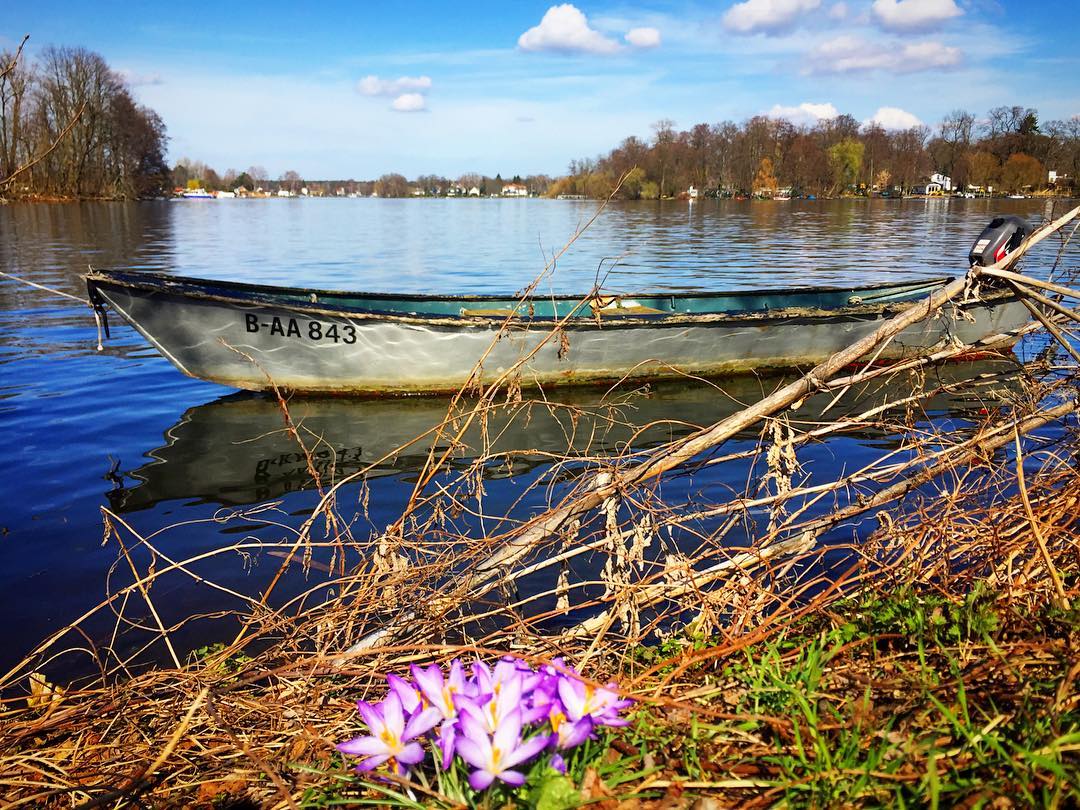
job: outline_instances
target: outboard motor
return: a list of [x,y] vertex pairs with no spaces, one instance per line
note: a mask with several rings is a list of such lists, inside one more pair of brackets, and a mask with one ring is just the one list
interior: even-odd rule
[[1018,247],[1031,232],[1031,227],[1027,220],[1014,214],[994,218],[979,235],[969,254],[970,265],[989,266],[999,261]]

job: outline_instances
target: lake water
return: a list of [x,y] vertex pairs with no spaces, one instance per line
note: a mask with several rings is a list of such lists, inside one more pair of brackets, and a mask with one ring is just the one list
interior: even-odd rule
[[[281,418],[273,402],[184,377],[117,318],[111,318],[112,336],[98,352],[93,318],[83,305],[0,277],[0,446],[6,473],[0,492],[0,615],[5,616],[0,667],[6,669],[45,636],[97,604],[122,578],[115,540],[102,547],[102,507],[109,507],[143,535],[181,523],[157,539],[176,558],[209,553],[245,534],[257,542],[276,543],[310,513],[318,499],[294,446],[280,434]],[[397,292],[511,292],[524,288],[596,209],[591,203],[532,200],[282,200],[0,205],[0,270],[82,298],[85,268],[129,268],[242,281]],[[599,276],[610,291],[701,290],[872,282],[957,274],[978,231],[998,212],[1041,217],[1042,202],[962,200],[735,202],[612,204],[569,250],[539,291],[582,292]],[[321,461],[328,476],[350,472],[437,422],[445,411],[444,400],[357,401],[339,400],[296,401],[295,414],[333,446],[334,458]],[[731,399],[699,387],[664,388],[631,408],[633,425],[665,418],[706,425],[771,385],[751,379],[726,386]],[[400,513],[422,454],[419,449],[380,466],[370,477],[370,529],[377,532]],[[890,445],[890,437],[869,431],[809,447],[801,460],[823,473],[868,460]],[[155,585],[154,596],[169,618],[236,607],[227,599],[178,578]],[[276,568],[274,560],[209,556],[201,571],[229,587],[255,594]],[[496,512],[545,472],[543,460],[525,458],[490,476],[487,507]],[[566,425],[551,416],[505,431],[507,449],[567,450]],[[665,494],[743,489],[745,472],[716,470],[673,485]],[[268,501],[279,503],[271,524],[252,517],[221,521],[222,509],[240,510]],[[632,428],[604,426],[590,450],[623,447]],[[937,400],[933,414],[962,423],[972,403]],[[214,641],[212,624],[177,638],[181,648]],[[89,625],[95,643],[109,644],[114,627],[106,620]],[[634,443],[646,446],[688,426],[640,435]],[[282,597],[306,587],[297,571],[282,588]],[[589,392],[563,397],[581,405],[600,397]],[[1029,263],[1036,266],[1053,253],[1047,247]]]

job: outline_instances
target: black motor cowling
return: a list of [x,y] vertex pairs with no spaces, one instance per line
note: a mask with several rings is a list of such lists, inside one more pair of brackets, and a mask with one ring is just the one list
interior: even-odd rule
[[1018,247],[1031,232],[1031,227],[1026,219],[1013,215],[995,217],[979,235],[969,254],[970,265],[989,266],[999,261]]

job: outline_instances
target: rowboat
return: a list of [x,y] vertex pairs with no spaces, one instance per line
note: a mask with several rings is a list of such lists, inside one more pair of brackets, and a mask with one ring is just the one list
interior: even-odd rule
[[[946,284],[949,278],[856,287],[827,287],[706,293],[589,294],[584,296],[402,295],[269,286],[125,271],[92,271],[85,278],[92,303],[101,314],[110,309],[125,319],[183,373],[236,388],[252,390],[282,389],[326,393],[401,394],[455,391],[469,382],[490,382],[509,372],[523,384],[595,383],[622,379],[728,375],[756,371],[791,369],[815,364],[874,330],[881,321]],[[1017,328],[1029,320],[1026,308],[1008,290],[993,290],[906,329],[879,352],[879,359],[904,358],[959,341],[970,343]]]

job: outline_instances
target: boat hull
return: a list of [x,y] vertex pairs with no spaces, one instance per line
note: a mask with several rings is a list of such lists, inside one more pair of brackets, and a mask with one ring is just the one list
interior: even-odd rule
[[[572,317],[556,329],[553,321],[508,320],[496,317],[425,317],[347,312],[311,305],[193,295],[163,287],[131,285],[91,276],[92,295],[119,313],[183,373],[240,389],[263,390],[275,387],[306,392],[392,394],[453,391],[472,381],[491,382],[515,367],[521,384],[574,384],[621,379],[727,375],[763,370],[780,370],[815,364],[872,331],[904,304],[846,308],[836,312],[802,309],[733,314],[691,315],[644,319]],[[1017,328],[1028,320],[1028,311],[1017,301],[1001,295],[998,300],[964,305],[961,318],[947,312],[906,329],[878,354],[881,359],[905,358],[958,341],[968,343]]]

